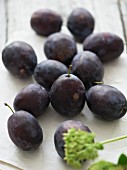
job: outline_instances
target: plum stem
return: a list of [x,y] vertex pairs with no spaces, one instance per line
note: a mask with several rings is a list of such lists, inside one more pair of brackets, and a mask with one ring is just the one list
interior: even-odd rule
[[115,138],[110,139],[100,142],[102,145],[105,144],[106,144],[117,141],[127,138],[127,135],[123,135],[125,136],[122,136]]
[[12,112],[14,115],[14,112],[12,108],[6,103],[3,104],[8,107]]
[[121,113],[125,112],[126,114],[127,108],[127,107],[123,107],[121,111]]
[[104,83],[101,81],[96,81],[92,83],[96,84],[94,85],[100,85]]
[[75,168],[80,168],[84,160],[90,160],[94,159],[98,157],[98,150],[102,150],[104,149],[103,145],[106,144],[120,140],[127,138],[127,135],[122,136],[115,138],[110,139],[100,142],[94,142],[95,134],[91,132],[92,133],[85,131],[81,130],[77,130],[74,128],[70,128],[67,133],[65,133],[64,132],[63,137],[65,144],[64,146],[65,150],[64,149],[65,155],[64,159],[67,163],[67,164]]
[[72,65],[69,65],[68,73],[68,77],[70,77],[71,69],[72,71]]

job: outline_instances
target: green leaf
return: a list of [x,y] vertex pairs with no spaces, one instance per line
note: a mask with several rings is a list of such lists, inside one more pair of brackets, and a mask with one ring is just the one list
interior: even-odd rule
[[121,154],[118,161],[118,165],[127,165],[127,156],[125,154]]
[[103,160],[99,161],[91,165],[87,170],[110,170],[111,167],[112,169],[116,167],[116,165],[114,163]]

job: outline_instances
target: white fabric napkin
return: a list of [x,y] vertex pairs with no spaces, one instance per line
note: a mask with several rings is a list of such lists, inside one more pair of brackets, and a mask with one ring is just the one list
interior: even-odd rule
[[[13,107],[13,101],[18,91],[30,83],[34,82],[34,78],[31,78],[26,81],[21,80],[11,75],[5,68],[1,60],[0,63],[0,106],[1,110],[0,121],[0,160],[4,162],[0,162],[0,169],[6,170],[6,166],[9,170],[13,169],[14,170],[19,168],[25,170],[64,170],[66,169],[71,170],[72,168],[68,167],[64,162],[58,155],[55,150],[54,143],[54,133],[58,125],[68,119],[61,116],[53,110],[51,106],[47,109],[43,115],[38,118],[42,128],[44,136],[44,139],[40,147],[34,151],[23,151],[19,149],[13,144],[8,135],[7,126],[7,121],[12,112],[4,105],[5,101]],[[94,117],[87,107],[86,104],[84,108],[80,115],[72,119],[79,120],[90,128],[96,135],[96,140],[102,140],[127,134],[127,114],[122,118],[116,121],[109,122],[100,120]],[[127,72],[127,57],[124,52],[119,58],[105,65],[104,83],[116,87],[123,92],[127,98],[127,80],[126,76]],[[46,58],[43,51],[43,45],[46,39],[38,36],[33,32],[16,32],[9,41],[8,44],[13,41],[18,40],[24,41],[30,44],[34,49],[37,55],[38,59],[38,63]],[[95,161],[102,159],[107,159],[105,160],[116,162],[120,154],[123,153],[127,154],[127,138],[125,140],[110,144],[106,145],[104,150],[99,152],[99,157]],[[94,161],[86,161],[82,169],[87,169],[85,168]],[[82,51],[82,45],[78,45],[79,51]],[[9,164],[14,165],[10,166]]]

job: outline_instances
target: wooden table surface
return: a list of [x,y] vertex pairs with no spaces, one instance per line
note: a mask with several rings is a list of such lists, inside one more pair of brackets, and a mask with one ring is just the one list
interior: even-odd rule
[[[68,16],[72,10],[73,9],[77,7],[83,7],[90,11],[93,15],[95,19],[95,28],[94,32],[102,32],[100,31],[112,32],[118,35],[124,40],[125,44],[125,48],[126,48],[127,36],[127,0],[0,0],[0,51],[4,48],[5,44],[11,39],[13,39],[13,37],[16,33],[20,34],[20,32],[23,33],[27,34],[34,32],[31,28],[30,25],[30,19],[33,12],[38,9],[43,8],[49,8],[54,10],[60,13],[62,16],[64,20],[64,26],[66,26],[66,21]],[[0,169],[5,170],[5,166],[3,162],[0,162]],[[18,168],[11,167],[7,170],[16,169]],[[124,50],[124,53],[126,53],[126,50]]]
[[0,0],[0,12],[1,10],[0,17],[0,49],[2,49],[3,48],[5,43],[15,32],[19,31],[23,31],[27,32],[32,31],[30,27],[29,21],[31,16],[34,11],[40,8],[49,8],[53,9],[57,11],[63,16],[64,20],[64,24],[66,24],[66,20],[68,15],[71,11],[73,9],[77,7],[83,7],[87,9],[92,13],[96,20],[95,31],[108,31],[113,32],[117,34],[123,38],[125,40],[127,40],[127,0]]

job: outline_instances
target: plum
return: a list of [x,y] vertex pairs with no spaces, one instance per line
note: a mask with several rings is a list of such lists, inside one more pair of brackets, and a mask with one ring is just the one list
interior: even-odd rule
[[36,66],[34,72],[34,77],[37,83],[41,85],[45,88],[50,91],[50,89],[55,80],[61,75],[67,73],[68,71],[67,67],[62,63],[58,61],[54,60],[49,60],[51,59],[43,61]]
[[21,78],[27,78],[31,76],[33,74],[35,66],[37,65],[37,57],[32,47],[28,44],[24,42],[20,41],[15,41],[10,44],[6,46],[2,52],[2,59],[3,63],[7,70],[15,76]]
[[72,62],[72,73],[78,77],[79,77],[82,82],[83,82],[85,87],[87,90],[92,86],[99,82],[102,83],[102,81],[104,74],[104,68],[102,63],[98,56],[94,53],[89,51],[79,52],[73,59]]
[[86,38],[84,42],[83,43],[83,48],[84,50],[88,50],[93,52],[97,54],[100,57],[101,61],[106,62],[110,61],[120,56],[123,51],[124,47],[123,40],[117,35],[113,33],[105,32],[99,32],[101,33],[96,33],[92,34]]
[[[21,110],[12,114],[9,118],[7,123],[8,131],[10,137],[13,143],[18,147],[23,150],[33,150],[40,146],[43,140],[43,134],[42,129],[36,118],[28,112]],[[13,111],[8,104],[5,103],[6,107],[7,106]]]
[[64,116],[71,116],[69,117],[75,116],[81,112],[84,106],[85,102],[85,88],[82,82],[77,76],[70,74],[64,74],[60,76],[53,84],[50,91],[50,101],[52,106],[55,110],[55,111]]
[[89,128],[79,121],[72,120],[68,120],[66,121],[65,121],[58,126],[55,132],[54,137],[54,142],[56,150],[59,156],[63,159],[65,155],[64,148],[65,143],[63,138],[63,134],[68,132],[69,129],[74,128],[77,130],[79,130],[79,129],[84,131],[91,132]]
[[43,87],[38,84],[29,84],[29,85],[21,89],[16,96],[14,100],[13,104],[15,111],[23,110],[28,112],[32,114],[33,116],[37,117],[41,115],[45,111],[49,104],[49,92]]
[[36,11],[32,14],[31,20],[30,22],[31,26],[35,32],[41,35],[46,36],[47,36],[53,33],[58,32],[61,30],[62,23],[63,21],[61,15],[56,12],[50,9],[40,9]]
[[[82,124],[82,123],[78,121],[69,120],[60,124],[57,128],[54,135],[54,142],[56,150],[58,154],[61,158],[65,160],[68,165],[74,168],[81,168],[81,167],[85,160],[92,160],[98,157],[98,150],[103,150],[105,145],[110,143],[125,139],[127,138],[127,135],[121,136],[114,138],[109,139],[101,142],[95,141],[95,133],[92,133],[90,129],[86,126]],[[126,155],[122,154],[119,159],[119,166],[122,165],[120,166],[124,165],[123,168],[124,169],[127,164],[127,159]],[[96,168],[99,170],[100,170],[102,167],[103,170],[107,168],[106,167],[104,161],[103,162],[99,162],[96,164],[100,165],[100,169],[99,168],[99,166],[95,166],[95,170]]]
[[83,8],[77,8],[73,10],[69,16],[67,22],[67,26],[70,31],[78,42],[82,43],[87,36],[88,36],[93,32],[95,23],[94,17],[92,15],[89,11]]
[[47,38],[47,39],[44,45],[44,50],[45,54],[48,59],[52,59],[57,60],[67,65],[69,65],[70,64],[72,59],[77,52],[77,48],[76,43],[72,37],[63,33],[55,33],[51,35]]
[[93,114],[99,118],[106,120],[110,120],[108,121],[119,119],[124,116],[127,110],[127,101],[125,97],[121,91],[120,91],[116,88],[112,86],[106,85],[97,85],[92,87],[87,91],[86,96],[87,104],[89,108],[92,112]]

